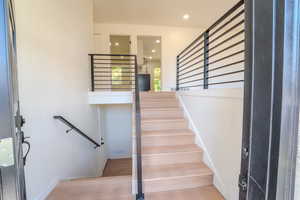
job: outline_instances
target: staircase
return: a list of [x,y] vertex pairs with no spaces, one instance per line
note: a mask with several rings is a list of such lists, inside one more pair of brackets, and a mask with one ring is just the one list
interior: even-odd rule
[[202,161],[202,151],[195,143],[195,135],[188,127],[188,123],[184,116],[174,92],[161,92],[157,93],[151,92],[141,92],[142,130],[142,151],[143,173],[144,190],[146,199],[176,199],[181,200],[185,199],[196,200],[222,200],[224,199],[218,191],[213,186],[213,173]]

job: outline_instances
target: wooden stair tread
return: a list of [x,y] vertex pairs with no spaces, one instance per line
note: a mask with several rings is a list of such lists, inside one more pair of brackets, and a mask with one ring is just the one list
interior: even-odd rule
[[161,119],[153,118],[149,118],[147,119],[143,119],[141,120],[143,124],[144,122],[147,123],[151,123],[149,122],[158,123],[172,122],[176,123],[179,122],[183,122],[187,121],[183,118],[174,119],[170,118],[172,119],[168,118]]
[[195,188],[189,189],[179,190],[169,191],[159,192],[149,193],[145,195],[145,199],[150,200],[164,200],[168,199],[177,200],[187,200],[185,199],[194,200],[224,200],[223,196],[221,195],[215,187],[211,186],[206,186],[204,187]]
[[176,178],[184,177],[197,176],[202,176],[211,175],[213,174],[211,170],[203,163],[180,163],[176,164],[165,165],[151,166],[144,166],[143,169],[144,181],[155,179]]
[[64,181],[60,182],[50,194],[47,198],[47,200],[70,200],[68,199],[77,200],[87,199],[104,200],[112,200],[117,199],[128,200],[132,199],[132,176],[116,176],[114,177],[108,177],[88,178],[72,180]]
[[143,155],[150,154],[160,154],[177,153],[195,152],[202,152],[202,150],[195,144],[188,144],[190,145],[185,145],[167,146],[150,146],[142,147],[142,153]]
[[144,131],[142,132],[142,136],[166,136],[170,135],[168,136],[183,135],[194,135],[194,133],[189,129],[172,129],[170,130],[158,130],[148,131]]

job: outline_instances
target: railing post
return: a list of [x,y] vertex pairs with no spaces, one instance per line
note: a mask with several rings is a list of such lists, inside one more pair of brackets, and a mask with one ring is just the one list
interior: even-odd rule
[[203,78],[204,84],[204,89],[208,89],[208,78],[209,62],[209,30],[207,30],[204,34],[204,80]]
[[90,55],[91,57],[91,88],[93,92],[95,90],[94,77],[94,55]]
[[176,91],[179,91],[179,56],[177,56],[176,65]]

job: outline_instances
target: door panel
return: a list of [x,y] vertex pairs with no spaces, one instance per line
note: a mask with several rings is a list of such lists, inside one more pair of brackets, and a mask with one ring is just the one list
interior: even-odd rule
[[[23,150],[22,145],[24,138],[21,128],[24,122],[20,114],[18,94],[17,66],[16,55],[16,42],[13,3],[11,0],[0,0],[0,56],[1,54],[0,61],[0,140],[10,138],[13,140],[12,146],[13,150],[14,164],[13,166],[2,165],[0,170],[1,174],[0,178],[1,180],[1,199],[6,200],[26,200],[25,184],[23,158]],[[3,148],[3,146],[0,141],[0,148]]]

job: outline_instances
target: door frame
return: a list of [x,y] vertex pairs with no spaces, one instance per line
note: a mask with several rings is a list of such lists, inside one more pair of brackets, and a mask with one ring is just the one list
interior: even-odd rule
[[259,200],[263,199],[268,200],[293,200],[294,196],[296,162],[299,116],[300,92],[300,57],[300,0],[284,0],[280,1],[274,0],[245,0],[245,25],[246,29],[245,44],[245,70],[244,115],[243,127],[242,156],[240,182],[240,200]]

